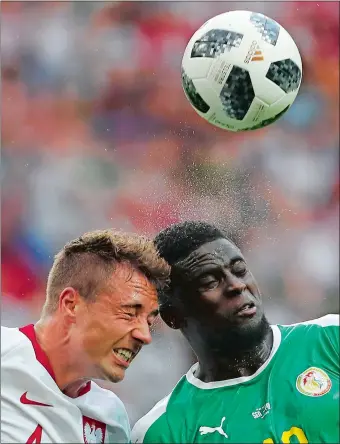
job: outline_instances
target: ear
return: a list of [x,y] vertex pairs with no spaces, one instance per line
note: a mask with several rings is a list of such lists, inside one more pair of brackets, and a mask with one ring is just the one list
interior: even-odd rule
[[160,315],[164,322],[171,328],[176,330],[181,328],[181,319],[178,312],[175,307],[172,306],[167,304],[165,304],[160,306]]
[[170,295],[168,293],[164,294],[164,292],[162,296],[163,301],[160,304],[159,309],[160,315],[164,322],[171,328],[176,330],[182,328],[185,324],[184,308],[176,298],[170,298]]
[[66,287],[61,293],[59,297],[59,306],[58,306],[60,313],[62,313],[66,316],[68,316],[71,320],[75,321],[77,311],[81,308],[82,304],[82,300],[79,294],[75,289],[71,287]]

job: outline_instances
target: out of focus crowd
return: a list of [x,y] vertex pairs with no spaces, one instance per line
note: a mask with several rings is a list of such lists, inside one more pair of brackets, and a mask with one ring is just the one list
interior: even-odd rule
[[[333,2],[206,2],[2,2],[1,44],[2,66],[2,208],[2,324],[16,326],[36,320],[44,297],[46,277],[56,251],[68,240],[90,229],[111,227],[153,235],[168,224],[187,219],[202,219],[215,222],[227,229],[244,252],[262,289],[270,321],[284,323],[299,321],[338,311],[339,174],[338,163],[339,126],[339,3]],[[190,36],[208,17],[232,9],[248,9],[267,14],[281,23],[292,35],[301,51],[304,70],[303,84],[295,104],[277,124],[259,131],[234,134],[209,126],[192,110],[181,89],[180,66],[183,51]],[[128,407],[132,423],[165,394],[188,368],[193,358],[183,340],[158,322],[153,344],[142,353],[117,390]]]

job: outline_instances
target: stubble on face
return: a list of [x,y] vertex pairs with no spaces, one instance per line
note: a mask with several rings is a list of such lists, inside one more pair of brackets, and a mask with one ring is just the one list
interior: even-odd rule
[[147,328],[148,322],[152,322],[157,315],[158,303],[156,290],[153,284],[140,272],[127,264],[118,264],[105,288],[97,296],[95,301],[88,304],[85,316],[82,342],[84,351],[93,367],[96,377],[104,378],[116,383],[123,379],[126,369],[115,362],[113,355],[113,350],[120,348],[132,350],[136,355],[143,345],[143,340],[135,333],[143,322],[143,329]]
[[[224,354],[234,355],[253,348],[262,343],[271,328],[264,314],[261,299],[261,295],[256,282],[248,267],[244,258],[238,247],[226,239],[217,239],[198,248],[184,259],[175,265],[173,273],[175,286],[182,289],[183,302],[186,306],[192,329],[197,331],[194,335],[202,346],[206,345],[213,352]],[[234,312],[238,305],[248,301],[256,305],[257,313],[253,318],[236,318]],[[202,290],[199,283],[203,275],[215,276],[221,278],[221,283],[211,290]],[[231,281],[227,279],[236,279],[244,285],[244,291],[238,293],[226,290]],[[246,272],[241,275],[235,273],[232,263],[241,263]]]

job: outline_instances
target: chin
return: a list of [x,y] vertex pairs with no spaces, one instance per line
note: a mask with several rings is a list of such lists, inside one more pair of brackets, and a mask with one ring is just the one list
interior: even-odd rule
[[241,318],[239,322],[235,323],[232,328],[237,330],[241,333],[242,332],[245,334],[259,330],[261,330],[263,326],[267,323],[267,321],[262,311],[258,310],[254,316]]
[[219,329],[215,327],[213,331],[209,332],[209,341],[213,349],[229,352],[248,350],[261,343],[267,335],[270,328],[268,321],[263,313],[257,313],[253,318],[246,319],[242,322],[234,324],[226,323]]
[[120,382],[124,379],[125,375],[110,374],[112,375],[108,375],[106,379],[113,383],[117,383]]
[[100,367],[102,379],[108,380],[109,381],[113,383],[117,383],[122,381],[124,379],[125,375],[125,370],[124,370],[120,368],[114,368]]

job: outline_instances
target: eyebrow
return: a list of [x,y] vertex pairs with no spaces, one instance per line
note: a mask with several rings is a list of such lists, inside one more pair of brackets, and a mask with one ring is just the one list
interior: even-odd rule
[[[121,307],[124,308],[131,308],[142,309],[143,307],[144,306],[140,303],[130,303],[128,304],[122,304]],[[159,313],[159,309],[155,309],[148,315],[156,317]]]
[[[203,275],[209,274],[211,272],[218,270],[224,269],[225,267],[225,265],[216,264],[212,264],[210,265],[209,265],[200,270],[196,273],[194,274],[198,277],[200,277]],[[236,262],[241,261],[245,263],[246,263],[245,259],[243,257],[239,256],[235,256],[231,258],[231,259],[228,266],[229,268],[233,266]]]

